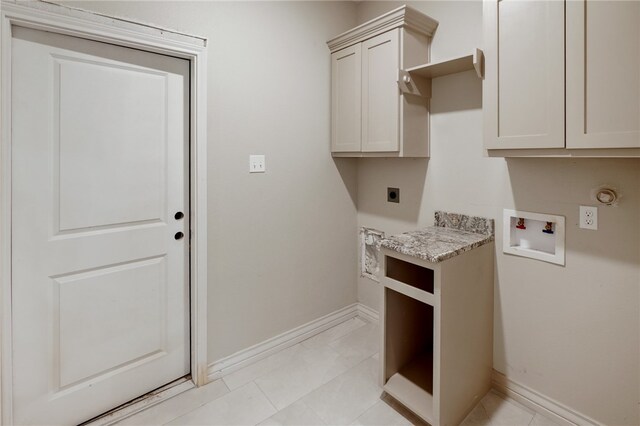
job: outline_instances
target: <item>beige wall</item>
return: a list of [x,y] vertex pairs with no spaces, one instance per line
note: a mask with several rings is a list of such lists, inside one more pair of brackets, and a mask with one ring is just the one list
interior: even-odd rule
[[[635,425],[640,423],[638,412],[640,370],[640,160],[500,159],[482,157],[482,85],[472,72],[437,79],[433,84],[431,158],[427,160],[388,159],[360,159],[358,173],[358,224],[394,233],[432,224],[434,210],[439,209],[491,217],[497,220],[494,350],[494,368],[511,379],[600,422],[613,425]],[[510,208],[564,215],[567,220],[567,244],[566,267],[501,254],[502,208]],[[441,22],[433,41],[432,60],[468,53],[481,45],[482,2],[415,2],[410,4]],[[612,184],[624,195],[619,207],[600,207],[599,212],[599,231],[578,229],[578,205],[591,203],[590,190],[601,184]],[[393,2],[363,2],[358,6],[359,24],[401,4]],[[368,279],[358,278],[359,300],[377,309],[379,285]],[[401,204],[386,203],[386,186],[399,186],[401,193]]]
[[[72,5],[206,36],[209,40],[209,204],[210,216],[209,359],[214,361],[356,301],[356,227],[368,226],[394,233],[432,224],[435,208],[497,218],[494,367],[513,380],[606,424],[639,424],[640,381],[640,160],[494,159],[482,156],[481,83],[472,72],[442,78],[433,83],[431,160],[396,159],[332,160],[328,154],[329,124],[329,55],[324,41],[346,29],[400,5],[394,2],[261,2],[257,3],[161,2],[71,2]],[[563,267],[501,254],[501,209],[514,207],[529,211],[559,214],[567,217],[567,267]],[[441,21],[433,43],[432,60],[469,52],[481,43],[481,2],[416,2],[411,5]],[[590,188],[603,183],[615,185],[624,195],[619,208],[601,208],[598,232],[577,229],[578,204],[590,204]],[[378,286],[366,278],[357,279],[357,299],[378,309]],[[248,175],[247,163],[250,152],[267,154],[267,174]],[[386,186],[401,187],[401,204],[386,203]]]
[[[326,40],[352,27],[355,22],[355,4],[332,2],[260,2],[256,3],[192,2],[74,2],[66,3],[72,6],[155,24],[208,38],[209,214],[209,360],[214,361],[334,311],[356,301],[356,221],[355,194],[356,164],[348,161],[334,162],[329,155],[330,63]],[[248,154],[266,154],[267,173],[248,174]]]

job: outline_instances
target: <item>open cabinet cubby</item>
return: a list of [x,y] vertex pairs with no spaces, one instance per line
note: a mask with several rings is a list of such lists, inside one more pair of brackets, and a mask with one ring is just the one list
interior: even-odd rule
[[434,275],[433,270],[429,269],[398,259],[392,257],[388,257],[386,267],[386,277],[390,278],[431,294],[434,292]]
[[382,337],[380,360],[381,371],[380,380],[384,391],[432,426],[459,424],[489,389],[492,365],[493,284],[493,242],[443,261],[435,263],[405,255],[384,247],[381,248],[381,269],[382,299],[381,319]]
[[425,419],[433,419],[433,384],[434,310],[432,306],[395,291],[387,288],[385,292],[386,305],[387,311],[397,313],[389,317],[385,325],[387,336],[384,350],[387,355],[385,359],[385,391],[398,400],[403,401],[405,405]]

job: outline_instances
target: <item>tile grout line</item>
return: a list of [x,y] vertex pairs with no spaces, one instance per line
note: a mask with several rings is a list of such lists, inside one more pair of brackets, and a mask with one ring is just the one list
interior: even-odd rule
[[[375,402],[361,413],[356,418],[352,420],[350,424],[352,424],[359,418],[369,411],[372,410],[375,405],[380,401],[382,401],[382,400],[379,395]],[[373,358],[378,352],[376,352],[376,353],[364,359],[364,360],[357,364],[352,367],[352,369],[354,369],[359,366],[370,360],[377,364],[380,361]],[[376,388],[380,390],[384,393],[384,391],[376,382],[375,384]]]
[[[335,327],[345,324],[350,321],[354,321],[356,319],[360,319],[364,324],[361,325],[351,330],[343,335],[335,337],[335,338],[323,344],[324,346],[328,346],[332,343],[345,337],[365,326],[370,322],[365,321],[358,317],[354,317],[350,319],[339,324]],[[304,345],[304,343],[325,332],[332,329],[328,329],[299,343],[307,349],[315,349]]]
[[[257,423],[262,422],[296,403],[300,402],[313,412],[325,425],[325,420],[320,417],[314,408],[301,401],[306,397],[318,389],[343,375],[348,373],[376,355],[374,354],[348,368],[341,374],[327,381],[320,384],[280,410],[276,406],[257,382],[258,379],[281,367],[276,368],[266,371],[255,377],[250,381],[237,388],[232,390],[229,386],[224,377],[219,379],[226,390],[225,393],[209,401],[199,404],[195,407],[187,412],[161,423],[166,425],[224,397],[245,386],[250,383],[253,383],[275,411],[276,412]],[[361,318],[357,318],[364,323],[342,335],[336,337],[324,343],[320,346],[332,351],[341,356],[331,345],[331,344],[352,334],[373,323],[372,323]],[[319,348],[310,348],[304,345],[304,341],[297,344],[304,350],[316,350]],[[373,408],[374,403],[354,419],[354,421],[366,412]],[[280,351],[272,355],[273,356],[281,352]],[[357,319],[353,317],[352,321]]]
[[[316,414],[316,416],[324,423],[322,424],[328,425],[325,421],[318,413],[313,407],[303,402],[302,399],[308,396],[312,393],[336,379],[341,376],[346,374],[357,367],[366,362],[367,360],[372,359],[373,356],[370,356],[350,367],[341,374],[322,384],[307,393],[287,406],[283,410],[298,402],[302,403]],[[358,416],[349,424],[351,424],[356,420],[362,415],[373,407],[376,404],[374,403]]]
[[[492,389],[488,393],[492,393],[501,400],[501,405],[506,404],[516,410],[526,415],[532,416],[527,425],[529,426],[532,424],[538,414],[525,407],[518,402],[506,397]],[[481,400],[479,404],[482,408],[487,416],[489,422],[489,426],[495,424],[492,420],[492,416],[489,415],[489,411]]]
[[[197,406],[190,410],[165,422],[162,423],[163,426],[167,425],[172,422],[193,412],[205,406],[218,400],[232,392],[226,383],[220,379],[225,388],[226,388],[226,392],[218,396],[217,397],[206,402],[197,404]],[[208,386],[207,385],[215,383],[215,381],[213,381],[202,387]],[[195,390],[202,389],[202,388],[195,388]]]
[[[358,317],[353,317],[333,327],[306,339],[288,348],[283,349],[275,353],[264,359],[248,365],[242,368],[244,369],[275,356],[291,348],[298,346],[303,350],[307,350],[311,351],[323,346],[331,350],[335,351],[330,345],[330,344],[347,336],[371,323],[370,322]],[[304,343],[325,332],[348,322],[356,319],[356,318],[363,322],[363,324],[343,335],[337,337],[316,347],[310,347],[304,344]],[[260,373],[250,380],[258,383],[255,381],[270,373],[283,367],[282,366],[278,366]],[[225,380],[225,377],[222,377],[218,380],[223,380],[225,385],[230,392],[238,388],[232,390],[229,385]],[[250,382],[248,382],[241,385],[243,386]],[[241,371],[242,369],[236,371]]]
[[302,403],[310,410],[315,414],[318,419],[324,424],[322,425],[328,425],[325,421],[312,406],[310,406],[307,404],[301,401],[302,398],[293,403],[296,403],[300,401]]
[[[293,350],[297,347],[300,347],[302,349],[308,349],[302,345],[302,341],[296,344],[287,348],[282,349],[272,354],[268,357],[248,365],[228,375],[219,379],[220,380],[225,380],[226,377],[232,376],[232,375],[252,366],[254,366],[261,362],[266,361],[271,358],[280,355],[284,352],[288,350]],[[243,386],[249,383],[254,382],[259,379],[268,374],[283,367],[285,364],[281,365],[278,365],[259,373],[249,381],[242,384],[231,391],[238,389]],[[226,381],[225,381],[225,385],[230,389],[230,388]]]
[[[282,411],[299,402],[303,403],[306,406],[315,413],[318,418],[325,424],[326,424],[325,420],[319,415],[315,409],[302,401],[306,397],[320,388],[341,376],[349,372],[353,369],[370,359],[373,356],[370,356],[348,368],[342,373],[326,382],[322,383],[297,399],[286,406],[281,410],[277,410],[276,407],[277,412]],[[268,399],[268,397],[256,382],[256,384],[267,398]],[[366,411],[372,407],[368,407]],[[328,347],[328,344],[323,345]],[[273,403],[269,400],[273,404]]]
[[490,416],[488,411],[484,405],[484,404],[481,399],[479,402],[479,404],[485,415],[489,423],[490,426],[491,424],[491,416]]
[[[275,412],[272,416],[280,412],[294,404],[300,402],[313,412],[325,424],[314,408],[301,401],[304,398],[315,391],[343,374],[348,373],[359,366],[370,358],[376,354],[374,354],[349,367],[342,373],[335,377],[323,382],[280,410],[276,407],[274,403],[260,386],[257,382],[257,380],[282,366],[267,370],[257,375],[251,380],[235,389],[231,388],[225,377],[219,378],[225,392],[212,399],[208,399],[204,401],[198,401],[196,405],[187,411],[175,416],[171,413],[167,419],[163,419],[162,424],[166,425],[190,414],[234,392],[252,382],[264,397]],[[298,343],[301,350],[312,351],[323,348],[333,352],[340,357],[343,356],[331,346],[335,342],[348,337],[361,330],[368,325],[376,325],[365,318],[357,317],[353,317],[333,327],[337,327],[350,321],[355,323],[354,328],[350,329],[344,334],[333,336],[328,340],[315,348],[304,345],[307,340],[311,340],[314,336],[310,337],[304,341]],[[149,412],[153,407],[149,407],[148,410],[142,410],[138,415]],[[289,348],[285,348],[270,356],[274,356]],[[199,388],[194,388],[191,392],[198,392]],[[216,383],[216,379],[209,384]],[[372,408],[372,404],[365,412]],[[360,322],[358,325],[356,321]]]
[[[254,383],[269,402],[276,410],[277,413],[289,407],[314,391],[328,382],[325,382],[320,384],[284,407],[280,410],[276,407],[273,401],[269,398],[264,390],[260,386],[257,381],[261,377],[265,375],[271,373],[266,371],[266,373],[253,379],[250,383]],[[335,352],[338,356],[342,356],[327,344],[323,344],[324,347],[329,350]],[[312,349],[302,346],[303,350],[313,351],[318,349]],[[274,371],[283,368],[283,366],[281,366],[271,371]],[[311,365],[305,361],[310,367]],[[350,370],[348,368],[345,372]],[[329,381],[333,380],[335,377],[331,379]],[[301,343],[298,344],[301,345]]]
[[493,392],[492,393],[521,411],[525,412],[534,416],[537,414],[535,411],[529,408],[518,401],[512,398],[505,394],[503,394],[496,390],[492,388],[489,392]]
[[367,413],[372,410],[375,405],[377,402],[372,405],[372,406],[368,408],[351,422],[351,424],[352,424]]
[[373,409],[374,407],[381,399],[378,397],[374,403],[373,401],[373,404],[367,408],[349,423],[349,425],[353,424],[353,423],[369,411]]
[[256,425],[262,422],[276,414],[280,412],[282,410],[279,410],[266,394],[264,391],[254,379],[251,383],[255,383],[254,384],[259,390],[276,412],[273,414],[257,423],[256,424]]
[[[222,381],[222,383],[226,389],[228,391],[220,395],[213,399],[203,403],[199,404],[194,408],[186,413],[185,413],[180,416],[178,416],[168,422],[164,423],[166,424],[178,418],[186,415],[209,404],[214,402],[223,397],[231,393],[232,391],[224,381]],[[200,389],[202,388],[196,388],[197,389],[195,390]],[[210,382],[213,383],[215,382]]]

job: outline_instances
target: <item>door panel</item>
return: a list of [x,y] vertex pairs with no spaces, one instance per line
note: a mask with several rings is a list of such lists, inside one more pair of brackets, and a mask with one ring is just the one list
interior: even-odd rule
[[[59,126],[54,143],[54,156],[59,159],[55,172],[59,173],[60,231],[135,222],[145,220],[160,220],[164,218],[165,197],[161,190],[164,186],[166,168],[165,147],[165,136],[168,101],[166,87],[168,78],[161,73],[96,62],[87,62],[54,57],[54,102],[59,108],[53,124]],[[99,105],[99,108],[87,108],[88,105]],[[139,99],[144,99],[144,108]]]
[[399,30],[395,29],[362,42],[362,152],[399,152],[399,111],[400,93],[397,83],[397,79],[400,61],[399,46]]
[[483,107],[485,123],[485,147],[495,149],[518,148],[564,148],[564,1],[553,1],[487,0],[484,6],[486,74],[483,93]]
[[360,43],[331,54],[332,68],[332,152],[359,152],[361,148],[361,46]]
[[567,2],[567,148],[640,148],[640,3],[636,1],[582,1]]
[[[88,272],[73,273],[65,276],[53,278],[54,304],[53,308],[54,320],[57,324],[53,345],[58,347],[59,359],[59,388],[63,389],[107,374],[115,369],[130,367],[144,360],[166,354],[166,334],[163,328],[166,313],[164,307],[166,300],[166,258],[162,256],[146,260],[135,261],[122,265],[104,267]],[[106,299],[110,303],[100,303]]]
[[[189,373],[188,239],[173,239],[177,231],[188,235],[188,108],[189,66],[188,61],[76,38],[14,27],[12,43],[12,132],[12,285],[14,373],[14,420],[16,424],[78,424]],[[173,219],[176,211],[184,211],[184,219]]]

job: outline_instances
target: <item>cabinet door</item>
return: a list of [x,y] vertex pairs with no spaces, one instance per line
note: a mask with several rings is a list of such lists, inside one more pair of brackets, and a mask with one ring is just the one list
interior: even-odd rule
[[564,1],[485,0],[484,6],[485,46],[485,79],[483,87],[483,104],[485,139],[485,147],[491,149],[534,148],[564,148],[564,142]]
[[361,148],[361,45],[358,44],[331,54],[332,70],[332,123],[331,152],[359,152]]
[[362,42],[362,152],[399,152],[399,111],[400,93],[397,82],[400,59],[399,54],[399,30],[396,29]]
[[567,1],[567,148],[619,148],[640,147],[640,1]]

